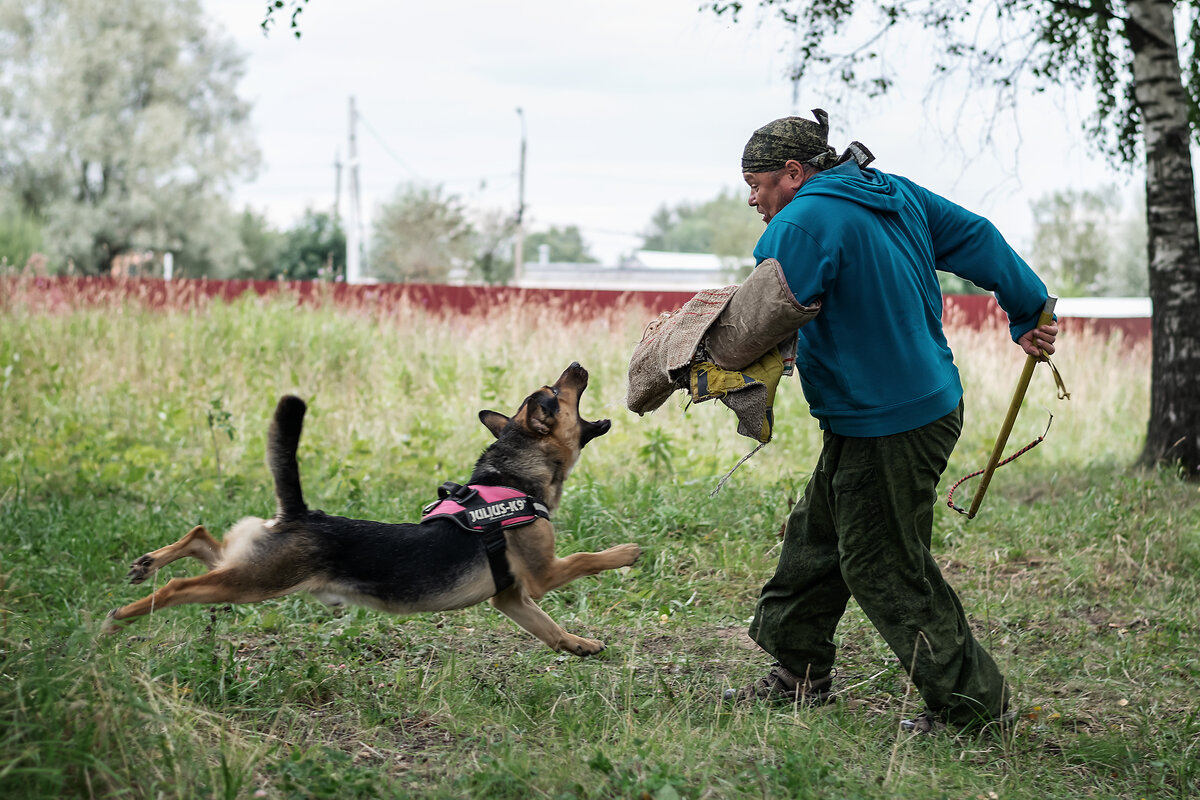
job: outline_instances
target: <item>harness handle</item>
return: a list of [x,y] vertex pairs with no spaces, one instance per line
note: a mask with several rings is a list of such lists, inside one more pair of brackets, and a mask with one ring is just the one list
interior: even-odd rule
[[461,485],[451,481],[447,481],[437,488],[437,492],[439,500],[453,499],[461,503],[472,498],[478,494],[478,490],[469,486]]

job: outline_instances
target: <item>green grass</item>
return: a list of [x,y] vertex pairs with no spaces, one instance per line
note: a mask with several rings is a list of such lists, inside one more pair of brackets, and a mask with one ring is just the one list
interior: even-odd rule
[[[1200,792],[1200,492],[1169,474],[1134,471],[1148,406],[1147,349],[1090,339],[1064,340],[1058,362],[1073,398],[1057,403],[1049,376],[1039,370],[1011,446],[1042,434],[1049,408],[1056,416],[1046,442],[995,476],[979,517],[970,522],[941,506],[935,516],[935,552],[984,641],[1013,683],[1024,720],[1009,738],[911,739],[896,724],[920,705],[895,659],[853,603],[839,631],[841,702],[823,709],[731,709],[717,701],[722,689],[757,677],[769,662],[744,635],[758,590],[773,568],[779,528],[815,459],[820,439],[794,380],[780,391],[776,440],[746,463],[714,499],[711,489],[753,443],[735,434],[731,412],[711,403],[685,408],[679,397],[642,419],[623,408],[625,367],[646,320],[640,311],[576,323],[564,309],[509,308],[484,319],[436,319],[416,309],[300,309],[285,297],[152,313],[121,304],[49,314],[8,295],[0,306],[0,797],[24,797],[953,798],[1189,798]],[[266,421],[278,394],[295,390],[311,402],[300,461],[309,503],[335,513],[411,521],[442,480],[462,480],[490,437],[475,416],[484,407],[510,412],[533,386],[552,379],[573,359],[593,373],[583,413],[613,418],[613,431],[590,446],[572,478],[557,518],[560,553],[636,540],[647,552],[634,568],[582,580],[547,597],[542,606],[571,632],[606,640],[609,650],[588,660],[554,654],[488,606],[398,619],[362,609],[332,610],[303,595],[253,606],[177,608],[139,620],[114,637],[96,635],[106,612],[151,590],[123,582],[130,561],[202,522],[215,531],[274,506],[263,456]],[[950,331],[968,391],[967,428],[947,474],[947,482],[983,465],[1022,359],[1002,331]],[[199,572],[181,561],[155,580]]]

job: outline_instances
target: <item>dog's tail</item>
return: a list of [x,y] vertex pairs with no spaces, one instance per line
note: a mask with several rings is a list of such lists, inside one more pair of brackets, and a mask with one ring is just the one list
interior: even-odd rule
[[293,395],[285,395],[279,400],[268,434],[267,463],[273,475],[278,506],[278,516],[282,518],[303,516],[308,510],[303,498],[298,463],[296,458],[306,406],[303,400]]

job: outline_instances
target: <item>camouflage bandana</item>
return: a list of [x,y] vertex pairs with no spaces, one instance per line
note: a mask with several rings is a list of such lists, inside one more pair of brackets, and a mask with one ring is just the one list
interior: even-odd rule
[[789,117],[778,119],[756,130],[746,144],[742,159],[742,171],[748,173],[772,172],[783,168],[787,161],[794,160],[823,170],[853,159],[861,167],[866,167],[875,158],[865,146],[855,140],[840,156],[827,143],[829,126],[827,113],[821,109],[812,109],[816,122],[799,117]]

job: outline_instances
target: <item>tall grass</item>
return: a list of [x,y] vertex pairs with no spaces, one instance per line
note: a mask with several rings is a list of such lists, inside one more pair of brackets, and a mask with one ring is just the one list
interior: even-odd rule
[[[1040,366],[1010,446],[1033,440],[1055,418],[1045,443],[997,473],[979,517],[970,522],[943,507],[936,513],[935,550],[982,637],[1015,686],[1024,723],[1008,738],[912,740],[895,727],[918,704],[899,665],[854,606],[839,629],[841,702],[827,709],[732,709],[718,702],[721,689],[756,677],[769,663],[743,633],[759,587],[773,569],[779,527],[814,463],[821,439],[793,378],[779,392],[775,441],[742,466],[715,498],[715,484],[755,443],[736,434],[732,413],[715,403],[688,407],[679,395],[645,418],[624,410],[626,363],[647,319],[639,308],[582,318],[570,308],[514,304],[475,318],[443,318],[414,307],[301,306],[288,294],[147,310],[114,297],[50,307],[16,291],[0,301],[0,792],[5,796],[262,797],[1028,797],[1190,797],[1200,790],[1200,664],[1194,627],[1200,615],[1200,501],[1194,485],[1134,470],[1148,409],[1148,352],[1145,344],[1064,336],[1056,359],[1072,395],[1061,403]],[[486,607],[397,619],[359,609],[334,612],[302,596],[253,606],[179,608],[141,620],[113,638],[95,635],[106,611],[152,589],[123,584],[128,562],[201,522],[219,531],[246,514],[270,514],[274,504],[263,460],[265,425],[278,394],[295,391],[311,403],[300,462],[309,503],[332,513],[411,520],[443,480],[462,480],[490,437],[475,416],[482,407],[510,413],[533,386],[553,379],[573,359],[591,371],[583,414],[614,419],[612,432],[590,446],[569,484],[557,521],[560,553],[636,540],[648,551],[637,567],[578,582],[547,597],[543,607],[570,631],[607,640],[610,650],[588,661],[556,655]],[[967,427],[947,473],[947,483],[985,463],[1023,358],[1002,329],[976,331],[952,324],[948,331],[967,389]],[[180,563],[169,574],[194,574],[198,567]]]

